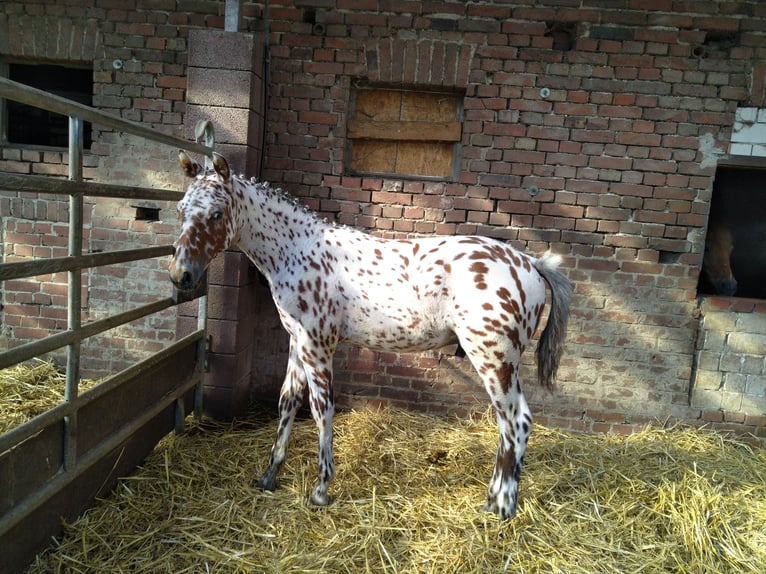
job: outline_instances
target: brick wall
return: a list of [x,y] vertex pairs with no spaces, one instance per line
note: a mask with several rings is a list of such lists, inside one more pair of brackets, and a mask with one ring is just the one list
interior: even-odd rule
[[700,310],[700,333],[695,354],[696,368],[691,394],[691,405],[702,410],[704,419],[716,422],[741,423],[756,427],[766,427],[766,358],[763,353],[766,348],[766,305],[763,301],[743,300],[721,297],[704,298]]
[[[476,233],[502,238],[537,254],[550,247],[564,257],[565,271],[575,284],[571,326],[558,392],[553,396],[533,387],[531,357],[524,373],[537,419],[581,429],[628,431],[655,418],[723,422],[728,405],[689,403],[697,322],[696,289],[717,159],[727,154],[736,111],[763,96],[762,62],[766,53],[766,7],[756,3],[641,1],[522,2],[512,3],[384,2],[378,11],[338,0],[319,4],[271,3],[272,82],[266,179],[279,182],[333,219],[391,237],[411,233]],[[434,183],[346,176],[344,135],[352,83],[359,81],[397,85],[465,89],[460,179],[454,183]],[[448,351],[406,356],[346,347],[337,358],[339,400],[343,405],[412,404],[431,411],[460,410],[485,404],[470,367],[453,365]],[[763,435],[762,406],[755,405],[752,419],[740,428]],[[254,378],[267,389],[276,387],[275,377],[254,369]]]
[[[34,2],[4,2],[0,19],[0,59],[23,63],[85,64],[93,66],[93,106],[178,136],[185,136],[187,39],[191,27],[224,25],[216,5],[189,6],[176,14],[176,2],[157,2],[141,5],[91,0],[74,4],[51,1]],[[182,190],[183,179],[177,167],[177,150],[94,126],[92,147],[84,153],[84,178],[95,181]],[[177,235],[175,203],[163,201],[93,200],[85,199],[85,253],[173,243]],[[66,254],[68,202],[28,195],[0,197],[4,236],[2,251],[6,261]],[[4,283],[0,332],[0,347],[6,347],[59,331],[66,326],[66,274]],[[167,258],[91,270],[83,274],[83,321],[93,320],[172,294],[166,272]],[[95,378],[116,372],[165,346],[176,337],[175,312],[169,311],[89,339],[83,345],[83,373]],[[67,175],[66,153],[52,150],[43,151],[10,145],[0,147],[0,171],[59,176]],[[143,221],[136,217],[136,206],[159,209],[159,221]],[[28,216],[36,220],[30,227]]]
[[[477,233],[501,238],[536,254],[550,248],[564,257],[564,270],[575,284],[570,334],[555,396],[534,387],[531,354],[526,359],[527,393],[539,421],[582,429],[627,431],[656,417],[728,424],[727,405],[692,402],[698,317],[696,290],[716,165],[728,152],[737,109],[763,105],[766,55],[766,6],[757,1],[607,0],[492,2],[307,0],[269,3],[270,81],[265,176],[337,221],[391,237],[411,233]],[[83,39],[93,33],[94,104],[180,134],[185,114],[187,40],[191,28],[222,27],[223,3],[152,2],[124,8],[94,0],[76,6],[57,6],[52,2],[4,3],[1,30],[31,30],[18,23],[45,17],[49,30],[59,30],[59,21],[80,25]],[[465,92],[460,174],[455,182],[430,182],[350,176],[345,168],[345,131],[352,87],[358,80],[383,85],[449,88]],[[389,403],[439,411],[465,411],[486,404],[469,365],[454,366],[448,351],[405,356],[344,347],[337,357],[337,397],[343,406]],[[181,188],[170,149],[159,154],[109,133],[96,132],[88,176]],[[267,297],[257,302],[260,319],[254,329],[253,392],[273,400],[285,360],[286,345]],[[0,148],[0,170],[59,169],[22,157],[20,149]],[[261,4],[244,3],[244,31],[260,30]],[[735,425],[764,436],[759,405]],[[16,31],[0,42],[0,54],[25,54]],[[120,72],[112,67],[114,58],[124,62]]]

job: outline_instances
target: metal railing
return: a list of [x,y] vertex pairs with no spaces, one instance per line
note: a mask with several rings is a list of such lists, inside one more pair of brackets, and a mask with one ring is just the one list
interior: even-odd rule
[[[185,416],[182,397],[195,388],[194,408],[197,415],[201,413],[203,360],[205,349],[206,295],[199,297],[197,330],[146,360],[110,377],[79,396],[81,342],[97,334],[168,308],[178,303],[176,295],[98,320],[82,324],[81,317],[82,270],[90,268],[172,255],[172,245],[87,254],[82,253],[83,227],[83,197],[97,197],[163,200],[178,200],[182,195],[176,191],[114,185],[83,181],[83,121],[159,143],[211,156],[212,150],[212,129],[205,130],[205,145],[162,133],[145,126],[4,78],[0,78],[0,97],[69,116],[69,180],[41,176],[0,173],[0,191],[38,193],[69,196],[69,232],[67,256],[40,260],[0,263],[0,281],[66,271],[68,278],[67,330],[0,352],[0,368],[4,368],[61,348],[66,348],[66,381],[64,402],[0,436],[0,457],[38,434],[49,425],[63,423],[63,453],[59,472],[38,489],[0,516],[0,537],[58,493],[99,460],[101,456],[117,448],[142,425],[171,404],[175,405],[177,431],[182,430]],[[196,344],[197,366],[191,379],[163,397],[163,403],[153,406],[78,458],[77,439],[78,412],[118,386],[148,370],[178,350],[186,348],[191,344]]]

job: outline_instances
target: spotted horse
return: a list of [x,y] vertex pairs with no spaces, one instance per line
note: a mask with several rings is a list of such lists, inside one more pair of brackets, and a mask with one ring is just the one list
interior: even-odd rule
[[341,340],[374,349],[412,352],[458,344],[458,355],[465,354],[477,371],[493,404],[500,436],[493,476],[489,484],[486,509],[505,519],[515,516],[518,483],[533,419],[519,382],[520,357],[537,327],[545,306],[547,282],[552,294],[549,317],[537,347],[538,378],[541,384],[551,386],[560,360],[568,316],[571,284],[557,268],[559,257],[548,254],[536,259],[496,240],[477,236],[437,236],[407,239],[382,239],[351,228],[330,224],[268,184],[233,175],[224,157],[214,154],[213,169],[205,169],[181,151],[180,166],[192,180],[178,206],[182,227],[169,268],[170,278],[181,291],[193,288],[200,280],[208,264],[221,251],[236,244],[267,278],[283,325],[290,337],[289,361],[279,400],[279,424],[267,468],[255,486],[273,491],[278,470],[283,463],[294,418],[303,401],[303,391],[308,384],[310,408],[319,433],[318,478],[310,500],[317,505],[328,505],[328,484],[334,475],[332,424],[334,412],[332,384],[334,353]]

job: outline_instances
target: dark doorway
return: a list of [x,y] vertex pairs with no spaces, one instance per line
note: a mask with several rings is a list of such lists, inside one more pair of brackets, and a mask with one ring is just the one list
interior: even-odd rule
[[[728,229],[733,247],[730,258],[731,271],[736,281],[736,290],[733,295],[739,297],[766,299],[766,170],[755,168],[731,167],[725,166],[717,169],[711,205],[706,251],[709,251],[716,226]],[[732,294],[719,292],[711,282],[704,264],[698,289],[701,294]]]

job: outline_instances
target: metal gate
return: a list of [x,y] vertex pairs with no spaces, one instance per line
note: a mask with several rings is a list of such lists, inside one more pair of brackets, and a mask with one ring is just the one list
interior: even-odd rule
[[105,379],[93,388],[79,394],[81,341],[129,322],[169,308],[179,303],[177,295],[84,324],[81,319],[81,289],[83,269],[166,256],[172,253],[172,245],[88,254],[82,253],[84,197],[179,200],[180,192],[82,182],[83,121],[167,145],[208,155],[212,152],[212,138],[206,138],[206,145],[190,142],[0,77],[0,97],[69,116],[69,180],[0,172],[0,191],[54,194],[69,196],[69,227],[68,256],[0,264],[0,281],[66,271],[68,278],[68,329],[0,353],[0,370],[58,349],[66,348],[66,382],[64,402],[0,436],[0,573],[22,571],[37,552],[61,532],[61,518],[71,520],[92,504],[94,498],[112,486],[119,476],[131,471],[153,448],[160,438],[174,429],[181,432],[187,412],[201,413],[202,379],[204,370],[206,297],[200,294],[197,330],[149,358]]

